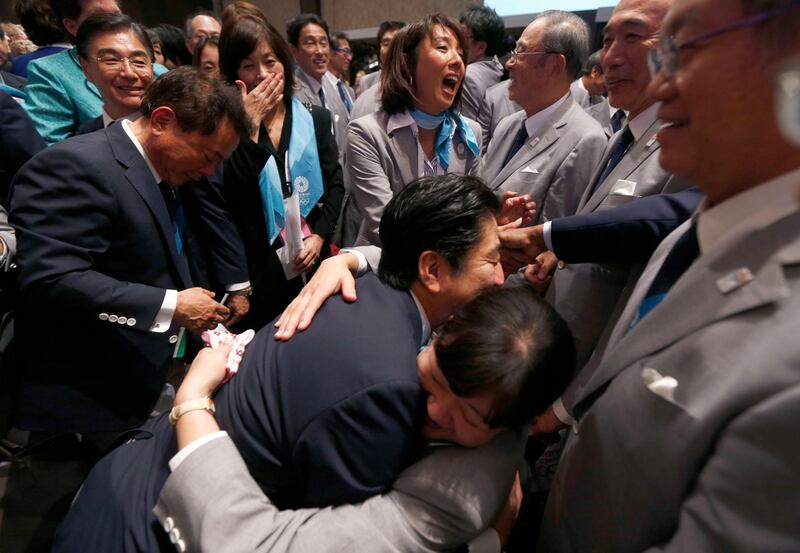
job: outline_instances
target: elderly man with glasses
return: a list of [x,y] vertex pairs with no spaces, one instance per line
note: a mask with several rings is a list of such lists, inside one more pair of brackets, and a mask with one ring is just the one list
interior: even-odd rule
[[602,355],[595,355],[596,370],[577,396],[574,425],[549,496],[539,550],[550,551],[798,551],[800,544],[796,507],[800,491],[800,449],[793,438],[800,427],[800,347],[796,338],[800,322],[800,214],[796,190],[800,179],[800,147],[797,142],[797,69],[785,69],[776,80],[785,60],[800,53],[800,4],[795,0],[676,0],[663,25],[662,37],[649,56],[653,75],[649,93],[658,101],[660,162],[665,169],[690,178],[707,196],[695,215],[662,242],[639,279]]

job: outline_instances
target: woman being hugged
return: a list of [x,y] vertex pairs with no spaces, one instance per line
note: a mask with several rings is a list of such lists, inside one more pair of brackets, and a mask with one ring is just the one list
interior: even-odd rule
[[329,249],[329,239],[335,227],[344,191],[336,144],[331,131],[331,115],[325,108],[305,105],[293,98],[294,77],[288,45],[278,32],[263,18],[251,15],[237,15],[227,19],[220,35],[220,69],[223,77],[240,89],[243,101],[252,123],[251,135],[241,138],[239,146],[225,164],[223,192],[244,242],[253,289],[250,312],[242,327],[261,328],[284,308],[302,286],[301,276],[312,270]]
[[378,227],[385,206],[395,193],[416,178],[451,173],[477,174],[481,140],[480,127],[473,121],[464,118],[452,107],[458,105],[465,71],[464,50],[466,42],[460,26],[456,20],[442,14],[434,14],[401,29],[395,36],[388,55],[389,62],[381,78],[381,110],[351,122],[348,134],[347,169],[355,198],[363,218],[356,245],[379,244]]

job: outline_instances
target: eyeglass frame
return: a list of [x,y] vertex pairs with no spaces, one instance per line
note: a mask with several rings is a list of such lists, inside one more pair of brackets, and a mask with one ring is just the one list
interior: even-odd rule
[[761,24],[792,8],[797,7],[800,3],[793,3],[775,9],[752,15],[702,34],[679,45],[676,42],[674,35],[664,36],[656,47],[650,50],[647,56],[648,66],[651,76],[654,77],[665,70],[668,76],[673,77],[678,69],[678,56],[681,51],[692,48],[719,36],[732,32]]
[[521,52],[516,48],[511,51],[511,56],[513,60],[518,60],[520,56],[531,55],[559,54],[561,54],[560,52],[548,51],[535,51],[531,52],[525,51]]
[[351,48],[347,47],[332,47],[333,51],[337,52],[338,53],[343,53],[345,56],[349,56],[353,54],[353,50]]
[[[135,60],[128,56],[118,56],[111,54],[104,54],[106,55],[94,57],[102,69],[109,71],[119,71],[123,66],[126,61],[131,70],[137,73],[143,73],[149,70],[152,71],[153,63],[151,59],[146,55],[141,56],[141,60],[147,60],[147,65],[142,67],[138,67],[132,62],[139,61],[139,56],[134,56]],[[110,67],[107,63],[119,63],[119,66]]]

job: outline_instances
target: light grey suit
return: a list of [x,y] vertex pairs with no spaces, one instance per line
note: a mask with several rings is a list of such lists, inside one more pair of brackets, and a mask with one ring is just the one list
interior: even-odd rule
[[[379,244],[378,229],[383,210],[394,194],[410,182],[422,176],[420,169],[423,163],[419,143],[411,127],[396,127],[387,113],[380,111],[352,121],[349,128],[346,174],[352,186],[354,198],[363,218],[356,245]],[[456,132],[451,143],[448,173],[477,174],[481,157],[473,155]],[[476,122],[467,119],[479,145],[481,142],[481,132]]]
[[604,98],[600,101],[592,104],[586,108],[587,113],[599,123],[603,129],[607,137],[609,138],[614,134],[611,123],[611,116],[607,99]]
[[[673,244],[688,229],[689,221],[664,240],[649,262],[612,334],[606,354],[578,398],[576,413],[584,413],[567,443],[549,498],[542,530],[542,551],[666,551],[800,551],[800,525],[796,514],[800,492],[800,450],[796,438],[800,425],[800,249],[800,215],[792,197],[786,199],[794,211],[698,258],[671,289],[665,300],[628,332],[633,316]],[[745,267],[751,272],[752,280],[739,276]]]
[[323,78],[321,84],[325,99],[325,106],[310,83],[311,77],[304,73],[300,67],[295,64],[295,75],[296,79],[295,97],[303,103],[308,103],[326,108],[331,112],[332,128],[339,151],[339,162],[344,167],[344,155],[346,150],[347,128],[350,118],[335,84],[336,78],[328,72]]
[[483,139],[482,153],[486,153],[489,144],[493,136],[495,130],[500,121],[505,117],[523,109],[515,102],[511,101],[508,95],[508,89],[510,85],[510,81],[506,80],[488,88],[481,104],[477,120],[481,128],[483,135]]
[[351,112],[351,120],[353,120],[378,111],[381,109],[381,102],[380,97],[381,87],[379,84],[370,88],[359,95],[353,105]]
[[484,159],[481,175],[491,188],[499,192],[510,191],[531,195],[537,206],[536,223],[573,214],[605,149],[608,140],[599,125],[569,95],[536,136],[531,137],[505,166],[504,161],[527,117],[523,110],[504,118],[497,127],[496,135]]
[[486,90],[490,87],[500,82],[503,75],[503,66],[495,56],[483,58],[467,65],[463,82],[460,109],[461,113],[466,117],[477,120],[480,109]]
[[[641,268],[622,264],[559,264],[545,298],[568,323],[575,340],[577,351],[576,367],[581,368],[587,362],[605,327],[614,319],[624,302],[620,304],[620,299],[627,284],[635,281]],[[587,213],[618,206],[640,197],[666,192],[674,192],[690,186],[686,180],[671,175],[663,170],[658,162],[659,145],[654,136],[661,124],[656,119],[637,141],[632,144],[620,162],[602,183],[598,184],[594,192],[587,188],[580,202],[577,213]],[[610,154],[621,134],[619,133],[610,140],[602,159],[590,181],[594,181],[603,170]],[[568,409],[571,404],[568,400],[575,388],[571,385],[561,397]]]
[[374,497],[358,505],[345,505],[334,508],[278,511],[264,495],[251,476],[229,438],[218,438],[189,455],[167,481],[154,511],[169,533],[182,541],[187,551],[220,552],[322,553],[331,552],[413,553],[449,550],[472,539],[488,526],[506,499],[524,449],[525,435],[505,433],[481,448],[440,447],[401,473],[388,494]]
[[360,96],[368,90],[380,82],[381,74],[381,69],[372,73],[367,74],[362,77],[360,81],[359,86],[358,96]]

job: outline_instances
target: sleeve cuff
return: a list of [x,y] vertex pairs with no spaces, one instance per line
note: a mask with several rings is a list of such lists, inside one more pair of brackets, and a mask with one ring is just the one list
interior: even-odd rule
[[369,270],[369,266],[365,255],[361,252],[355,249],[349,249],[345,248],[345,249],[340,250],[340,254],[347,253],[355,256],[358,260],[358,268],[355,275],[357,277],[363,276]]
[[500,553],[502,549],[498,533],[492,528],[488,528],[467,544],[469,553]]
[[249,280],[244,282],[231,284],[226,286],[226,292],[233,292],[246,289],[252,285]]
[[561,396],[552,405],[554,413],[559,420],[563,423],[570,426],[576,422],[574,418],[569,414],[564,405]]
[[163,302],[149,330],[156,333],[162,333],[167,331],[170,327],[177,303],[178,291],[176,290],[166,290]]
[[223,431],[218,431],[204,436],[192,442],[187,446],[182,449],[169,460],[169,466],[171,471],[174,472],[187,457],[192,453],[208,443],[219,438],[227,436],[227,432]]
[[543,240],[548,250],[553,251],[553,246],[551,236],[551,227],[552,221],[546,221],[543,225],[542,231],[543,235]]

